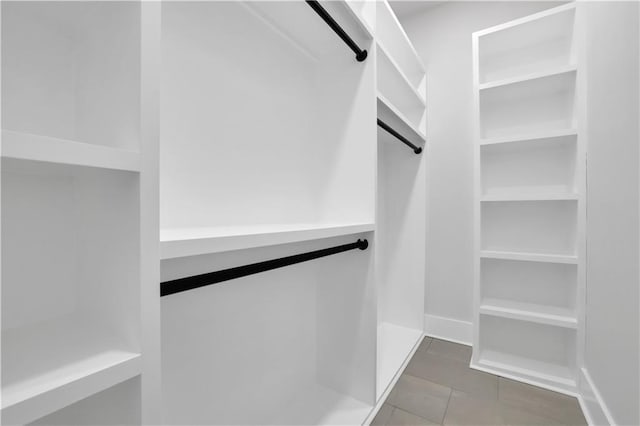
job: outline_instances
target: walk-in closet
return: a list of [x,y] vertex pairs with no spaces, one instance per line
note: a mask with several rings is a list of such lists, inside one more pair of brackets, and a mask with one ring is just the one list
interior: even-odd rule
[[640,3],[633,1],[520,1],[338,0],[308,1],[72,0],[30,1],[8,0],[0,2],[1,49],[1,277],[0,424],[5,425],[471,425],[475,424],[640,425],[640,214]]

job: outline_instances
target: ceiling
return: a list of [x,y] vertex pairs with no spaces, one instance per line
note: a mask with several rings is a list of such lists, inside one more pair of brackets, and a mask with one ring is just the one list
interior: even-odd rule
[[406,16],[412,15],[441,4],[446,2],[441,0],[440,1],[432,0],[390,0],[389,2],[392,8],[398,17],[398,18],[402,18]]

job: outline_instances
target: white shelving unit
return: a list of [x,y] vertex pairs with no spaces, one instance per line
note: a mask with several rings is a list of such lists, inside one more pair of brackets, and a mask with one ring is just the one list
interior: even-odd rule
[[[426,151],[418,156],[387,134],[376,132],[376,115],[415,144],[426,149],[426,75],[415,51],[387,2],[347,1],[320,3],[369,56],[362,63],[306,2],[2,2],[2,194],[2,403],[1,424],[364,424],[372,414],[423,337],[426,182]],[[355,250],[160,298],[160,282],[346,244],[367,238],[367,250]]]
[[377,112],[378,118],[412,143],[424,150],[418,156],[412,150],[382,128],[378,128],[378,191],[376,225],[376,274],[378,301],[378,343],[376,399],[382,402],[397,379],[401,371],[423,336],[424,312],[424,270],[426,227],[426,94],[426,74],[418,56],[387,1],[381,1],[377,4],[376,28]]
[[[76,409],[87,401],[123,413],[116,421],[135,424],[155,410],[154,390],[145,390],[145,409],[128,410],[128,401],[139,401],[147,381],[139,379],[143,371],[159,378],[159,372],[151,367],[154,354],[147,354],[147,367],[142,364],[142,352],[153,338],[153,328],[160,326],[149,301],[141,298],[150,284],[140,278],[148,273],[141,264],[141,245],[146,243],[140,210],[148,208],[140,186],[148,178],[141,153],[148,153],[142,121],[145,82],[141,49],[147,47],[141,2],[7,2],[2,4],[2,334],[2,399],[1,420],[3,424],[24,424],[53,418],[64,424],[100,423],[105,419],[95,412]],[[152,285],[157,295],[157,281]]]
[[165,281],[293,255],[365,239],[371,244],[366,251],[356,250],[163,297],[161,334],[163,414],[166,424],[362,424],[375,403],[376,309],[374,288],[376,165],[375,124],[375,50],[370,2],[320,2],[361,48],[368,50],[368,58],[362,63],[306,2],[166,2],[162,10],[162,90],[160,149],[160,217],[161,281]]
[[477,105],[476,196],[476,244],[477,248],[473,367],[570,394],[575,392],[576,363],[580,323],[584,257],[584,153],[580,119],[581,109],[579,54],[579,8],[574,4],[568,4],[478,32],[473,34],[474,60],[474,81]]

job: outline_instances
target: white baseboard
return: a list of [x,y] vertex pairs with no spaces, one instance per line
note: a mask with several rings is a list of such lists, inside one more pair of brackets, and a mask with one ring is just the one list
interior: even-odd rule
[[579,369],[578,388],[578,399],[588,424],[592,426],[598,426],[609,425],[613,426],[616,424],[593,381],[585,368]]
[[472,345],[472,336],[473,328],[471,322],[464,321],[427,314],[425,316],[425,335],[470,346]]

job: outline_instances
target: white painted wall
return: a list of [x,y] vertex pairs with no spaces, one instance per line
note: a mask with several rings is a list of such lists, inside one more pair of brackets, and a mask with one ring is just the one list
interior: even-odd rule
[[[402,23],[427,68],[427,142],[430,146],[427,168],[428,172],[428,216],[427,261],[425,304],[426,314],[466,322],[472,321],[473,270],[473,211],[474,207],[473,186],[473,103],[471,33],[498,24],[556,6],[555,2],[456,2],[442,4],[403,18]],[[454,329],[465,328],[465,323],[448,323]],[[447,328],[447,321],[437,321],[437,326]],[[469,339],[471,326],[467,322]],[[465,340],[461,335],[456,340]]]
[[639,403],[640,399],[639,301],[639,201],[638,150],[639,84],[639,7],[637,2],[595,2],[586,4],[587,32],[588,109],[587,216],[587,258],[585,367],[606,408],[611,421],[621,425],[640,425]]

